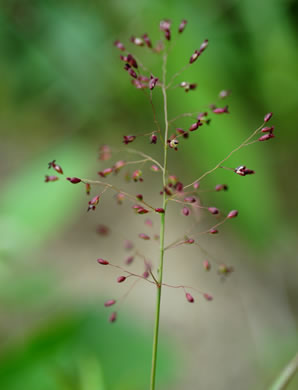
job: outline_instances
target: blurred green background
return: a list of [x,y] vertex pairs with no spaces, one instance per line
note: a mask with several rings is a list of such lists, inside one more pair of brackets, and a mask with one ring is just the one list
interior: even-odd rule
[[[162,18],[172,19],[174,31],[184,17],[189,23],[170,54],[168,72],[169,77],[182,67],[204,39],[209,38],[209,46],[199,60],[178,79],[198,83],[198,89],[187,94],[178,88],[169,92],[169,118],[181,113],[204,110],[210,103],[217,103],[218,92],[225,88],[233,92],[227,101],[231,115],[213,116],[211,124],[170,155],[171,170],[187,184],[216,164],[262,123],[263,115],[272,110],[276,139],[240,150],[225,165],[232,167],[244,164],[256,171],[256,175],[243,178],[223,170],[218,170],[204,181],[201,188],[209,188],[219,183],[228,183],[228,193],[204,196],[203,201],[225,210],[239,209],[239,218],[221,229],[221,236],[215,240],[207,239],[202,243],[218,260],[234,265],[236,271],[226,283],[220,283],[216,274],[205,275],[200,262],[204,257],[197,249],[177,249],[170,268],[166,264],[169,280],[211,290],[216,298],[212,304],[188,307],[178,292],[165,292],[161,350],[158,377],[160,389],[265,389],[297,350],[297,180],[297,128],[298,114],[297,27],[298,5],[295,0],[245,0],[175,1],[141,0],[137,2],[82,0],[1,0],[0,5],[0,65],[1,155],[0,230],[0,387],[9,390],[30,389],[139,390],[148,388],[151,354],[154,290],[138,287],[138,294],[131,292],[117,324],[110,326],[101,307],[105,299],[121,294],[113,282],[116,275],[97,269],[95,258],[113,256],[119,264],[125,257],[121,242],[140,229],[140,220],[125,209],[115,208],[113,199],[104,199],[106,206],[86,215],[86,197],[81,188],[62,181],[44,184],[44,175],[48,174],[47,163],[56,158],[68,176],[96,178],[96,172],[107,166],[98,160],[98,147],[105,142],[120,148],[123,135],[144,133],[154,130],[151,108],[144,94],[132,86],[113,42],[118,38],[160,78],[160,55],[153,59],[145,49],[133,47],[128,38],[147,32],[155,43],[160,37],[159,22]],[[182,225],[179,209],[174,207],[167,235],[176,238]],[[161,158],[160,146],[150,146],[146,140],[136,141],[136,147]],[[110,225],[114,234],[105,240],[94,233],[99,223]],[[138,183],[131,191],[136,193],[148,190],[157,182],[151,173],[143,186]],[[159,91],[154,95],[158,118],[162,120]],[[192,122],[187,118],[175,123],[180,127],[188,127]],[[154,251],[148,246],[142,250],[154,257]],[[298,386],[297,377],[288,388],[295,390]]]

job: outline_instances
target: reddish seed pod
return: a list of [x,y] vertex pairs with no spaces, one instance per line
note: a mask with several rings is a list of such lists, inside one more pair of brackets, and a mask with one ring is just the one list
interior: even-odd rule
[[156,208],[155,210],[157,213],[164,214],[165,212],[166,211],[162,208]]
[[204,40],[200,47],[199,51],[200,51],[201,54],[207,47],[209,42],[207,38],[206,40]]
[[209,233],[212,234],[217,234],[218,232],[218,230],[214,228],[213,228],[209,230]]
[[153,90],[157,83],[159,79],[154,77],[152,74],[150,77],[149,84],[150,91],[151,90]]
[[141,194],[137,194],[136,197],[138,200],[142,201],[143,199],[143,195]]
[[192,244],[196,241],[195,240],[190,238],[191,239],[187,239],[185,242],[185,244]]
[[229,113],[228,108],[228,106],[226,106],[222,108],[215,108],[211,111],[213,111],[213,113],[218,114]]
[[150,240],[150,236],[148,236],[148,235],[144,233],[140,233],[139,235],[139,239],[140,238],[144,240]]
[[138,66],[137,62],[133,56],[134,55],[128,54],[126,58],[126,62],[131,66],[137,69],[138,67]]
[[102,265],[109,265],[109,262],[108,261],[101,258],[97,259],[97,262]]
[[143,34],[143,35],[142,37],[147,46],[147,47],[152,48],[152,44],[150,38],[149,40],[148,34]]
[[265,134],[258,139],[260,141],[266,141],[270,139],[275,137],[272,133],[269,133]]
[[112,168],[115,173],[118,173],[122,167],[123,168],[126,164],[127,163],[123,160],[120,160],[116,162],[113,166],[113,168]]
[[149,212],[149,211],[142,207],[141,207],[137,209],[137,213],[143,215],[141,214],[145,214]]
[[124,144],[128,144],[132,142],[136,139],[136,136],[132,135],[126,135],[128,136],[123,136],[123,142]]
[[264,133],[270,132],[271,134],[274,130],[274,126],[270,127],[265,127],[261,129],[261,132]]
[[221,190],[226,191],[228,188],[228,186],[224,184],[219,184],[215,186],[215,191],[223,191]]
[[63,174],[63,171],[60,165],[56,164],[52,167],[57,171],[55,172],[57,172],[61,174]]
[[76,184],[81,182],[81,179],[74,177],[73,178],[67,177],[66,179],[71,182],[71,183]]
[[153,172],[157,172],[161,169],[156,165],[152,165],[151,168],[151,169]]
[[104,178],[113,172],[113,168],[107,168],[102,171],[99,171],[98,174],[99,175]]
[[223,99],[227,97],[231,94],[231,91],[227,90],[222,90],[221,92],[220,90],[219,97],[221,99]]
[[50,175],[45,175],[45,182],[53,182],[58,180],[59,178],[56,176],[52,175],[48,176]]
[[190,209],[187,207],[183,207],[182,212],[182,213],[184,216],[188,216],[190,213]]
[[180,24],[178,29],[178,33],[182,33],[184,30],[186,26],[187,22],[186,20],[182,20]]
[[109,227],[105,225],[99,225],[96,230],[97,233],[102,236],[106,236],[109,235],[110,231]]
[[86,183],[85,188],[86,190],[86,194],[89,195],[91,190],[91,185],[88,183]]
[[200,183],[199,182],[195,182],[193,186],[195,188],[193,189],[198,189],[200,187]]
[[109,322],[114,323],[116,321],[117,317],[117,312],[113,312],[110,316],[109,318]]
[[150,143],[152,144],[156,144],[157,142],[157,138],[156,134],[152,134],[150,138]]
[[203,266],[206,271],[209,271],[211,269],[211,265],[209,261],[208,260],[204,260],[203,262]]
[[146,270],[146,272],[145,270],[142,276],[143,276],[143,278],[147,279],[149,277],[150,273]]
[[194,301],[194,300],[193,296],[189,293],[184,294],[186,295],[186,298],[188,302],[193,303]]
[[208,210],[210,213],[214,215],[219,214],[219,210],[215,207],[209,207]]
[[136,79],[137,77],[137,75],[135,71],[131,68],[130,69],[129,67],[128,72],[130,75],[131,76]]
[[272,113],[271,111],[270,113],[266,114],[264,118],[264,122],[268,122],[271,118],[273,114]]
[[118,40],[117,39],[114,43],[114,44],[119,50],[124,51],[125,51],[125,47],[124,47],[123,43],[122,43]]
[[151,219],[149,218],[147,218],[144,223],[148,226],[151,227],[153,226],[153,223]]
[[134,256],[130,256],[125,260],[125,264],[127,265],[130,265],[134,260]]
[[206,300],[209,301],[213,300],[213,297],[210,295],[206,293],[203,294],[203,295]]
[[197,50],[195,50],[195,51],[191,57],[190,58],[189,63],[191,64],[195,62],[201,53]]
[[117,278],[117,282],[120,283],[124,282],[126,279],[126,277],[124,276],[120,276]]
[[117,301],[112,299],[107,301],[104,303],[105,308],[106,307],[109,307],[115,304],[116,302]]
[[184,200],[185,202],[194,203],[198,200],[193,196],[187,196],[189,197],[185,197]]
[[130,39],[132,43],[136,45],[137,46],[144,46],[144,41],[140,38],[132,36]]
[[237,210],[233,210],[229,212],[227,216],[227,218],[234,218],[238,216],[238,211]]
[[253,174],[255,173],[254,170],[248,169],[247,170],[246,166],[240,166],[236,168],[235,168],[234,172],[239,175],[241,176],[245,176],[249,174]]
[[199,121],[197,122],[192,124],[190,128],[189,129],[190,132],[194,131],[198,129],[200,121],[199,123]]
[[142,176],[142,171],[139,169],[138,169],[134,171],[132,175],[132,179],[136,182],[139,181],[143,181],[143,180],[141,176]]

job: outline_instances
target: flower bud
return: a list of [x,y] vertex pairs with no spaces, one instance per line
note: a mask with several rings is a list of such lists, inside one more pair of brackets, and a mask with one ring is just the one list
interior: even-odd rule
[[113,312],[110,316],[109,318],[109,322],[114,323],[116,321],[117,317],[117,312]]
[[191,239],[187,239],[185,242],[185,244],[192,244],[196,241],[194,239],[190,238]]
[[76,184],[81,182],[81,179],[74,177],[73,178],[67,177],[66,179],[71,182],[71,183]]
[[215,207],[209,207],[208,210],[210,213],[214,215],[219,214],[219,210]]
[[269,133],[265,134],[258,139],[260,141],[266,141],[270,139],[275,137],[272,133]]
[[203,266],[206,271],[209,271],[211,269],[211,265],[209,261],[208,260],[204,260],[203,262]]
[[109,265],[109,262],[108,261],[101,258],[97,259],[97,262],[102,265]]
[[146,213],[150,212],[146,209],[142,207],[139,207],[137,210],[137,214],[142,214],[140,215],[144,214],[148,214]]
[[143,199],[143,195],[141,194],[137,194],[136,197],[138,200],[142,201]]
[[156,208],[155,210],[157,213],[164,214],[165,212],[166,211],[162,208]]
[[193,186],[195,188],[193,189],[198,189],[200,187],[200,183],[199,182],[195,182]]
[[112,299],[107,301],[104,303],[105,308],[106,307],[109,307],[115,304],[116,302],[117,301]]
[[254,174],[255,172],[253,170],[245,168],[247,167],[245,166],[240,166],[236,168],[235,168],[234,172],[239,175],[241,176],[245,176],[249,174]]
[[145,270],[142,276],[143,276],[143,278],[147,279],[149,277],[150,273],[146,270],[146,272]]
[[109,235],[110,231],[109,227],[105,225],[102,225],[102,224],[98,226],[96,230],[97,233],[102,236],[106,236]]
[[125,51],[125,47],[124,47],[123,43],[122,43],[118,40],[117,39],[114,43],[114,44],[119,50],[124,51]]
[[194,300],[193,296],[189,293],[184,294],[186,295],[186,298],[188,302],[193,303],[194,301]]
[[117,278],[117,282],[120,283],[124,282],[126,279],[126,277],[124,276],[120,276]]
[[193,123],[189,129],[190,132],[194,131],[198,129],[199,125],[201,122],[199,121],[195,122],[197,123]]
[[264,118],[264,122],[268,122],[271,118],[273,114],[272,113],[271,111],[270,113],[266,114]]
[[45,182],[53,182],[58,180],[59,179],[58,177],[54,175],[50,175],[49,177],[49,175],[45,175]]
[[210,234],[217,234],[218,232],[218,230],[214,228],[211,228],[209,231]]
[[238,216],[238,211],[237,210],[233,210],[229,212],[227,216],[227,218],[234,218]]
[[178,29],[178,33],[182,33],[184,30],[186,26],[187,22],[186,20],[182,20],[180,24]]

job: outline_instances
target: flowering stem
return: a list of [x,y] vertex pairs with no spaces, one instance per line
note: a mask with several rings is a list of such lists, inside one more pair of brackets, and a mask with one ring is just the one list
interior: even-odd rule
[[[163,267],[165,247],[164,245],[165,231],[165,218],[167,202],[165,190],[163,193],[163,206],[164,212],[161,216],[160,229],[160,261],[158,271],[158,282],[156,285],[157,289],[156,304],[155,321],[153,341],[152,361],[151,374],[151,379],[150,390],[155,390],[156,371],[157,363],[158,338],[159,336],[160,311],[161,301],[161,297],[163,278]],[[167,143],[168,135],[168,121],[167,104],[166,81],[166,75],[167,53],[165,53],[163,59],[163,79],[162,90],[164,102],[165,133],[164,136],[164,164],[162,172],[163,174],[163,185],[165,188],[166,182],[167,160],[167,153],[168,147]]]

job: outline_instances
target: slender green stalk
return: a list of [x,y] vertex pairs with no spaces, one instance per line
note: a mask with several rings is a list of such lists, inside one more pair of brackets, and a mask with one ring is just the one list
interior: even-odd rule
[[[155,390],[157,360],[158,341],[159,335],[160,312],[163,275],[163,268],[165,247],[164,243],[165,233],[165,218],[167,202],[165,191],[164,190],[163,197],[163,206],[164,212],[161,216],[160,229],[160,261],[158,271],[158,277],[156,302],[155,323],[154,329],[153,344],[152,358],[151,379],[150,390]],[[164,115],[165,123],[164,146],[164,155],[163,178],[163,186],[167,185],[166,184],[167,160],[167,153],[168,147],[167,143],[168,135],[168,118],[167,105],[166,82],[166,74],[167,54],[165,54],[163,58],[163,79],[162,90],[164,102]]]
[[298,354],[295,355],[295,356],[288,364],[283,370],[272,386],[271,385],[270,390],[285,390],[293,377],[297,373],[298,369]]

